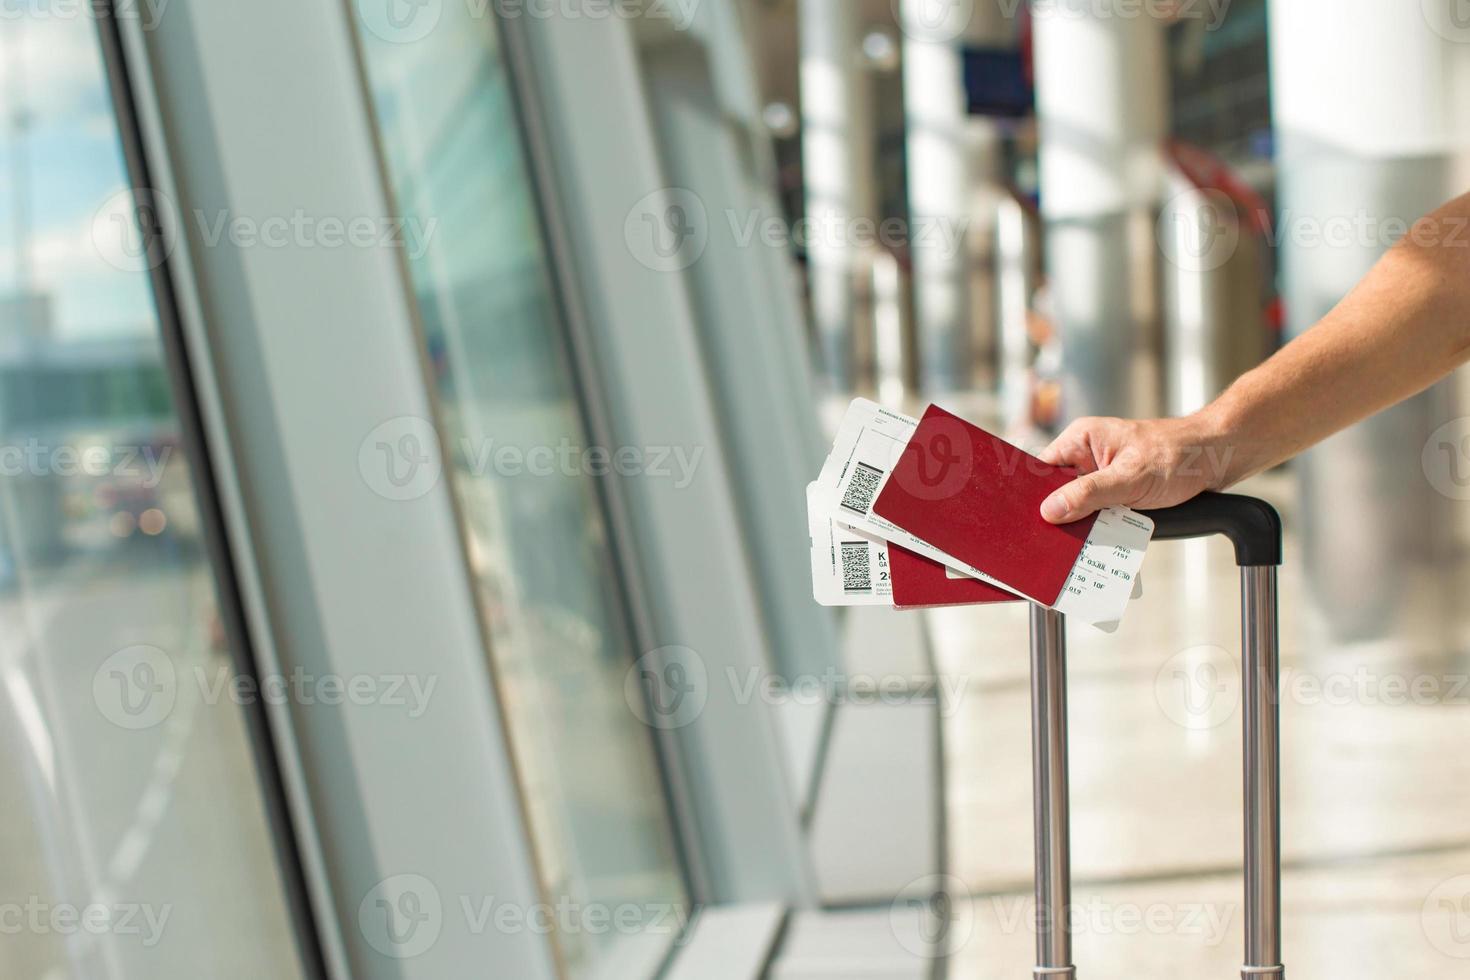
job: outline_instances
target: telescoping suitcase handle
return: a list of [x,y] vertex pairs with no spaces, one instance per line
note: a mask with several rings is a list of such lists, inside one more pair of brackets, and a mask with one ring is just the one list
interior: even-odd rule
[[1228,538],[1235,547],[1237,564],[1242,567],[1276,567],[1282,563],[1282,524],[1277,511],[1266,501],[1234,494],[1204,493],[1190,501],[1172,508],[1144,513],[1155,522],[1154,540],[1178,540],[1204,538],[1219,535]]
[[[1244,757],[1246,946],[1242,980],[1285,980],[1281,951],[1279,669],[1276,571],[1282,560],[1282,525],[1276,510],[1264,501],[1238,495],[1207,493],[1179,506],[1147,513],[1154,521],[1156,542],[1223,536],[1231,540],[1241,575]],[[1071,905],[1065,630],[1064,616],[1035,604],[1031,611],[1034,794],[1037,919],[1037,978],[1076,979],[1070,929]]]

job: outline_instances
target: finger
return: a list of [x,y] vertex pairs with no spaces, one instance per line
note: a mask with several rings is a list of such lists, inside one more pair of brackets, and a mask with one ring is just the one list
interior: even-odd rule
[[1064,524],[1080,520],[1106,507],[1129,503],[1132,496],[1131,480],[1115,467],[1085,475],[1057,490],[1042,503],[1041,512],[1044,519],[1053,524]]
[[1046,449],[1040,453],[1038,458],[1051,465],[1077,466],[1087,470],[1096,469],[1092,464],[1092,454],[1090,448],[1089,431],[1083,421],[1071,423]]

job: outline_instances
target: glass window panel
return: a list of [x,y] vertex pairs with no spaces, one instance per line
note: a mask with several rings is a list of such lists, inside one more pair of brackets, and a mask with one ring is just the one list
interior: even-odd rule
[[231,678],[186,457],[168,386],[148,276],[135,255],[138,240],[94,25],[82,5],[41,2],[19,5],[0,20],[0,816],[0,977],[158,980],[301,975],[240,707],[218,686]]
[[434,31],[409,43],[383,37],[366,24],[361,34],[397,205],[423,247],[409,247],[410,267],[429,346],[457,493],[467,522],[468,543],[549,898],[595,914],[635,909],[638,927],[593,934],[563,914],[557,917],[561,953],[573,976],[617,975],[618,965],[658,956],[675,937],[667,924],[686,901],[649,733],[624,701],[624,678],[633,658],[594,481],[582,452],[588,445],[562,340],[536,208],[507,77],[491,22],[473,15],[471,5],[445,4]]

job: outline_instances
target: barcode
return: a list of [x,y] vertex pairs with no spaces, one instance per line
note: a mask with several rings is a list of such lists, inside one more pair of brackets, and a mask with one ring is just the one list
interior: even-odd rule
[[848,593],[866,593],[872,591],[869,549],[868,542],[845,542],[841,544],[842,567],[844,591]]
[[864,463],[858,462],[847,490],[840,506],[859,514],[867,515],[878,492],[884,472]]

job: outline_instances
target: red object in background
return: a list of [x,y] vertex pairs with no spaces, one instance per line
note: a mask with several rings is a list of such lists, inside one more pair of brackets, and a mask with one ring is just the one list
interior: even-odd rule
[[939,549],[1033,599],[1048,605],[1055,604],[1096,521],[1096,515],[1070,525],[1053,526],[1040,517],[1039,506],[1050,494],[1075,478],[1071,472],[1044,462],[938,407],[929,407],[874,506],[875,513]]
[[[1267,201],[1229,165],[1205,149],[1180,140],[1165,140],[1164,151],[1166,156],[1198,189],[1223,193],[1234,205],[1245,230],[1269,243],[1274,240],[1273,213]],[[1286,317],[1283,299],[1276,293],[1270,270],[1266,269],[1263,273],[1267,303],[1262,312],[1265,325],[1279,345]]]
[[1235,204],[1241,220],[1252,233],[1261,236],[1270,236],[1272,224],[1272,212],[1265,199],[1227,164],[1203,148],[1178,140],[1170,139],[1165,142],[1165,154],[1195,186],[1203,190],[1213,190],[1224,194]]

